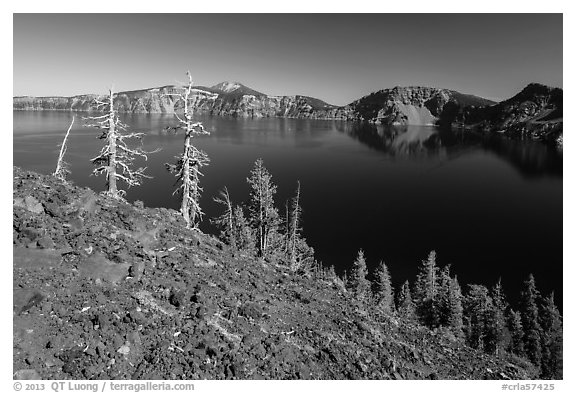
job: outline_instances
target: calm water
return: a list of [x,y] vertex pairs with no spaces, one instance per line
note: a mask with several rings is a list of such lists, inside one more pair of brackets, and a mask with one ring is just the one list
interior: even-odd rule
[[[210,218],[221,212],[212,199],[225,185],[236,203],[246,201],[249,190],[245,180],[255,160],[261,156],[278,186],[277,205],[283,212],[284,201],[293,195],[297,181],[301,181],[304,216],[304,234],[316,251],[317,258],[341,272],[350,266],[359,248],[363,248],[373,269],[381,258],[389,265],[396,287],[407,279],[413,280],[420,262],[433,248],[437,251],[439,265],[451,264],[461,283],[494,284],[500,276],[510,298],[515,299],[521,283],[530,272],[534,273],[539,287],[545,293],[555,289],[558,302],[562,301],[562,155],[540,144],[474,138],[427,127],[388,128],[362,127],[346,122],[285,119],[233,119],[207,117],[199,118],[213,134],[196,139],[197,144],[210,155],[212,162],[205,170],[202,205]],[[161,152],[150,156],[147,165],[154,179],[147,180],[142,187],[128,190],[127,199],[144,201],[146,206],[179,208],[177,199],[171,196],[174,178],[163,169],[182,149],[182,135],[165,135],[159,130],[175,122],[172,115],[128,115],[123,119],[133,130],[147,133],[144,143],[146,149],[162,148]],[[61,112],[18,112],[14,111],[14,165],[43,173],[51,173],[56,162],[59,145],[73,114]],[[105,178],[91,176],[89,159],[97,155],[101,146],[97,130],[82,127],[78,115],[70,137],[66,161],[71,164],[71,178],[75,184],[103,191]],[[215,229],[205,219],[202,230],[214,233]]]

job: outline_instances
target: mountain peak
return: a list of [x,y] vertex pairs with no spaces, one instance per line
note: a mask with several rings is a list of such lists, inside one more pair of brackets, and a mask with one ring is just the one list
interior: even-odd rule
[[225,81],[212,86],[211,85],[211,89],[225,94],[242,95],[248,95],[263,96],[266,94],[261,93],[246,86],[241,83],[234,81]]
[[232,81],[225,81],[212,86],[210,86],[214,89],[219,90],[226,93],[230,93],[242,88],[242,87],[246,87],[245,86],[238,82]]

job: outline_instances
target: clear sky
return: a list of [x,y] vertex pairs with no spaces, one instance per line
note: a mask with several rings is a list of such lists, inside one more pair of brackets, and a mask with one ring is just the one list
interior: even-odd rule
[[112,85],[119,91],[153,87],[185,81],[185,72],[190,69],[196,84],[209,86],[224,81],[237,81],[263,93],[279,95],[304,94],[338,105],[344,105],[371,92],[388,87],[412,85],[443,87],[498,100],[511,97],[532,81],[562,88],[562,14],[214,14],[15,14],[13,36],[13,95],[49,96],[54,95],[68,96],[87,93],[102,93]]

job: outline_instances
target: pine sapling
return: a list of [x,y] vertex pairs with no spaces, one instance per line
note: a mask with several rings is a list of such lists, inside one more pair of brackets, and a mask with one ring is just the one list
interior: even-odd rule
[[363,250],[359,250],[357,257],[353,264],[348,281],[347,285],[348,287],[354,295],[356,299],[363,303],[365,303],[370,300],[370,282],[367,278],[367,268]]
[[394,308],[394,297],[390,274],[385,262],[381,261],[374,274],[374,298],[376,307],[386,313],[392,313]]

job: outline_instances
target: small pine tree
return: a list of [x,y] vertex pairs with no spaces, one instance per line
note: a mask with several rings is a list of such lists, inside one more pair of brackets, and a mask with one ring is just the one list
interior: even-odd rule
[[493,306],[488,290],[484,285],[475,285],[469,284],[469,288],[465,298],[464,305],[465,332],[468,343],[471,347],[482,350],[486,349],[489,319],[489,312]]
[[508,347],[508,351],[515,354],[519,356],[525,356],[524,345],[524,335],[521,317],[520,313],[510,308],[507,315],[507,326],[510,333],[511,338]]
[[296,248],[297,243],[300,236],[301,230],[300,223],[302,214],[302,210],[300,202],[300,183],[298,180],[297,185],[296,194],[292,201],[292,206],[289,213],[287,220],[289,224],[287,228],[286,236],[288,243],[287,253],[291,262],[294,263],[297,257]]
[[392,313],[394,309],[394,297],[390,274],[385,262],[381,261],[374,274],[374,296],[375,306],[382,311],[386,313]]
[[286,254],[289,260],[290,268],[293,272],[305,272],[313,268],[314,262],[314,251],[306,242],[302,235],[302,229],[301,225],[302,215],[302,208],[300,202],[300,183],[298,180],[296,194],[292,201],[291,208],[287,212],[286,222],[287,222],[285,237],[286,249]]
[[398,315],[403,319],[407,321],[416,321],[416,315],[415,306],[411,294],[409,281],[405,281],[402,286],[399,293],[398,297],[397,304]]
[[535,279],[531,273],[528,278],[524,283],[524,287],[521,292],[520,313],[521,313],[522,325],[524,329],[524,347],[526,355],[531,362],[538,367],[541,365],[542,352],[541,343],[542,329],[539,322],[538,303],[540,299],[540,295],[535,283]]
[[462,295],[461,288],[456,276],[454,278],[450,280],[448,296],[448,314],[446,324],[454,333],[459,339],[463,334],[463,314]]
[[554,379],[561,380],[563,377],[563,336],[562,317],[558,309],[554,303],[554,293],[552,293],[544,299],[540,312],[540,322],[542,329],[542,343],[541,341],[542,352],[541,377],[545,379]]
[[414,298],[417,314],[422,324],[431,328],[436,328],[439,324],[438,296],[439,288],[438,282],[439,270],[436,261],[436,251],[431,251],[427,259],[423,260],[418,273],[414,289]]
[[509,334],[507,330],[505,315],[508,306],[506,302],[500,279],[495,286],[491,289],[492,307],[489,313],[487,343],[487,352],[492,353],[498,356],[502,355],[505,347],[507,346],[505,341]]
[[247,181],[251,188],[250,201],[249,205],[250,221],[255,231],[257,238],[257,248],[259,256],[264,257],[268,256],[270,247],[281,240],[278,235],[278,229],[281,222],[278,211],[274,204],[274,199],[277,189],[276,185],[272,181],[272,177],[265,167],[262,159],[258,159],[255,164]]
[[450,313],[450,287],[452,282],[452,278],[450,276],[450,265],[448,264],[439,270],[439,275],[437,280],[438,284],[438,289],[437,300],[436,302],[438,306],[438,321],[439,325],[444,326],[448,326],[448,320]]
[[326,269],[325,274],[325,278],[331,280],[337,277],[338,277],[335,270],[334,265],[331,265]]
[[242,251],[251,256],[254,256],[256,253],[256,241],[254,233],[250,226],[248,221],[244,214],[244,211],[241,206],[237,205],[234,210],[234,233],[235,243],[238,250]]
[[367,303],[370,299],[370,282],[367,278],[367,268],[363,250],[359,250],[357,257],[353,264],[348,281],[347,286],[357,300],[363,303]]

